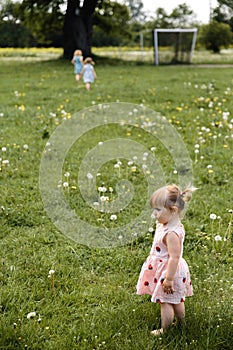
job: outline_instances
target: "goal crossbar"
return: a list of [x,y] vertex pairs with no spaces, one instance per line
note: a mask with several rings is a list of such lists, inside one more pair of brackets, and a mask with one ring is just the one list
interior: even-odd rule
[[193,33],[192,41],[190,50],[189,63],[192,63],[192,58],[195,46],[197,34],[197,28],[187,29],[174,28],[172,29],[165,29],[159,28],[161,29],[154,29],[154,61],[155,65],[159,65],[159,58],[158,47],[159,49],[158,42],[158,33]]

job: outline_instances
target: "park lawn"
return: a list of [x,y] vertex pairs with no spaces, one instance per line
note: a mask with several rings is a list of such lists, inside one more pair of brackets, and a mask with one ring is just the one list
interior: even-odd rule
[[[0,72],[1,83],[0,106],[0,156],[1,160],[0,183],[1,254],[0,333],[0,349],[122,349],[126,350],[147,349],[198,349],[223,350],[232,349],[232,287],[232,200],[233,98],[232,68],[202,68],[187,66],[156,67],[144,64],[140,65],[131,62],[98,60],[95,67],[98,78],[88,93],[81,82],[77,87],[71,63],[61,60],[37,62],[20,60],[1,61]],[[183,221],[187,231],[184,256],[190,266],[194,289],[194,296],[186,301],[186,327],[181,331],[175,327],[167,335],[157,338],[150,337],[150,330],[160,325],[159,306],[151,303],[149,296],[140,297],[135,294],[135,287],[141,266],[149,251],[152,241],[151,233],[145,232],[128,244],[108,249],[83,245],[69,239],[58,230],[46,215],[39,190],[40,164],[44,148],[53,132],[66,119],[88,107],[115,102],[125,102],[148,107],[158,112],[169,121],[181,136],[192,159],[194,184],[198,189],[195,193]],[[109,227],[113,224],[109,219],[109,214],[96,216],[85,203],[78,192],[77,171],[83,155],[96,143],[116,137],[133,140],[150,149],[155,141],[146,132],[125,124],[100,127],[84,135],[84,141],[72,149],[64,164],[63,182],[70,171],[70,188],[66,192],[66,198],[80,216],[95,223],[100,219]],[[136,204],[146,197],[146,182],[141,170],[131,176],[135,188],[134,201],[119,217],[119,223],[124,224],[133,217],[138,208]],[[122,175],[111,163],[101,170],[101,177],[97,185],[114,186],[127,170],[128,165],[122,161]],[[157,144],[158,158],[168,181],[176,181],[177,177],[166,149]],[[31,312],[37,312],[34,317],[28,318]],[[216,219],[210,219],[210,214],[216,214]],[[51,269],[56,272],[48,277]]]

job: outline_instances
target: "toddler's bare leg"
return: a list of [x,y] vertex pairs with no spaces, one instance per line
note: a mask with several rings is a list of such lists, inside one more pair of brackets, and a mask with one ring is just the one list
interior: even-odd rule
[[174,311],[173,304],[166,303],[162,303],[161,306],[161,325],[163,330],[165,331],[168,327],[172,325],[174,318]]
[[164,333],[168,328],[168,327],[172,325],[174,318],[174,311],[173,304],[165,303],[161,303],[161,329],[157,329],[152,331],[151,334],[157,336],[158,336]]
[[173,304],[173,307],[175,315],[178,321],[179,323],[180,321],[180,324],[185,316],[185,307],[184,302],[179,303],[181,304]]

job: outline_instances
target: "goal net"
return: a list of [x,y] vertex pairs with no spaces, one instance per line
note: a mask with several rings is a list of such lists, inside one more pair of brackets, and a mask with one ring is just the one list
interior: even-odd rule
[[192,57],[195,46],[197,33],[197,29],[177,29],[154,29],[154,59],[155,65],[164,64],[177,64],[192,63]]

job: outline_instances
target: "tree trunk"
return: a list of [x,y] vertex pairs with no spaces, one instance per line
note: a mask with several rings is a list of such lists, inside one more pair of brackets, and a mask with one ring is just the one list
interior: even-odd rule
[[67,0],[67,8],[65,16],[63,35],[64,57],[71,60],[76,49],[81,49],[84,57],[90,56],[91,52],[92,23],[92,19],[96,4],[98,0],[84,0],[83,4],[80,8],[80,3],[83,3],[79,0]]

